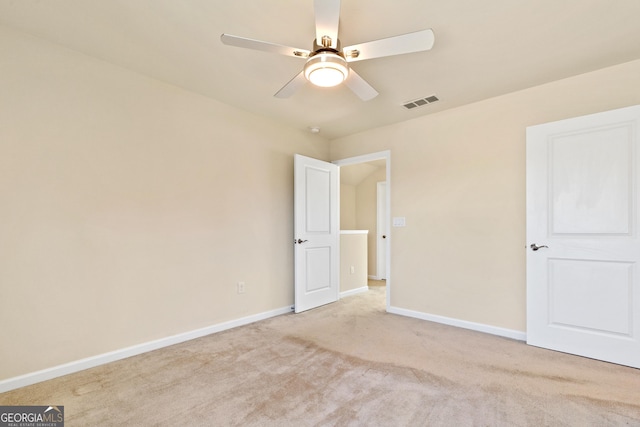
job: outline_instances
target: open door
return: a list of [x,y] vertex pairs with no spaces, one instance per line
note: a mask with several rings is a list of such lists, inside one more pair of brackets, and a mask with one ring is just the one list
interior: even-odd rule
[[296,154],[294,158],[294,232],[295,284],[295,309],[296,313],[337,301],[339,292],[339,167],[333,164]]
[[640,222],[638,194],[640,190],[640,106],[636,106],[527,128],[527,342],[532,345],[639,368],[640,361]]

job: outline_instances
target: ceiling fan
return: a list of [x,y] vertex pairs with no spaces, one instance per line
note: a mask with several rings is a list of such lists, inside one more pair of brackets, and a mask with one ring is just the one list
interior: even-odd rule
[[350,67],[348,63],[394,55],[430,50],[434,43],[434,35],[431,28],[411,33],[363,43],[342,48],[338,35],[340,7],[340,0],[314,0],[316,35],[312,50],[301,49],[227,34],[221,34],[221,40],[224,44],[307,59],[303,70],[292,79],[273,96],[280,98],[287,98],[308,81],[317,86],[330,87],[343,83],[353,91],[362,100],[367,101],[377,96],[378,92]]

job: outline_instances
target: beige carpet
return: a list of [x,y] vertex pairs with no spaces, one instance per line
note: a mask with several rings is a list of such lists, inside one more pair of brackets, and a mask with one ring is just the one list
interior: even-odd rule
[[375,286],[369,291],[302,314],[290,314],[210,336],[0,395],[0,405],[65,405],[66,426],[137,426],[141,425],[184,426],[488,426],[640,426],[640,370],[605,363],[527,346],[521,342],[384,313],[384,286]]

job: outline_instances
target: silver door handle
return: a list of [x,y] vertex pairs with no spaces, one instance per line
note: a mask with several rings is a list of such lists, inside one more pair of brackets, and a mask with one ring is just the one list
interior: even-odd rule
[[294,240],[294,244],[300,244],[308,241],[309,240],[296,239],[298,240]]
[[542,245],[538,246],[538,245],[534,243],[530,245],[530,246],[533,251],[536,251],[542,248],[548,248],[548,246],[544,245]]

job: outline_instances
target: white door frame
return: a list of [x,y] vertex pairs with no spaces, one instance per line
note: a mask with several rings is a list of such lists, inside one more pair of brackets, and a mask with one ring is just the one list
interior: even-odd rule
[[[390,150],[377,152],[353,157],[332,161],[339,167],[369,162],[377,160],[385,160],[386,164],[386,180],[387,184],[386,201],[386,216],[387,230],[391,230],[390,225],[390,211],[391,189],[391,172],[390,163],[391,155]],[[391,256],[390,245],[392,237],[389,232],[386,241],[386,310],[389,311],[391,299],[391,273],[390,262]]]

